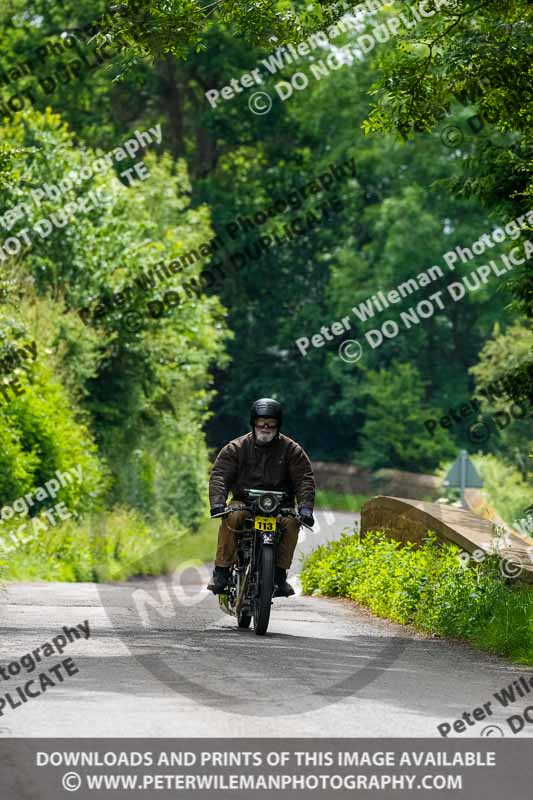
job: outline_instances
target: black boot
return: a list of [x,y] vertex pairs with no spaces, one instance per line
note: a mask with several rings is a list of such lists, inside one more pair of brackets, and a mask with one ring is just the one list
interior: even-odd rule
[[216,595],[224,592],[227,586],[230,575],[230,568],[226,567],[221,567],[215,566],[213,575],[206,588],[211,591]]
[[288,597],[295,594],[294,590],[290,584],[286,581],[287,570],[277,567],[275,568],[275,580],[276,588],[273,597]]

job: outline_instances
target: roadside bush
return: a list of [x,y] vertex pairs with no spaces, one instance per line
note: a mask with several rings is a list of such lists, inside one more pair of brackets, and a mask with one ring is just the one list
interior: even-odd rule
[[401,623],[411,623],[420,629],[435,634],[469,640],[481,648],[502,654],[524,663],[533,664],[533,593],[527,586],[504,579],[500,573],[498,556],[487,558],[483,563],[464,566],[457,556],[460,551],[455,545],[438,543],[434,535],[429,534],[422,546],[390,540],[381,531],[364,536],[344,534],[340,540],[318,548],[305,560],[301,576],[303,592],[347,597],[369,608],[373,613]]
[[[31,379],[21,377],[20,382],[24,389],[24,394],[12,400],[3,410],[2,420],[6,421],[8,429],[14,431],[25,452],[32,457],[32,487],[40,486],[52,477],[57,470],[65,472],[79,465],[83,471],[82,482],[69,484],[61,488],[58,497],[72,509],[89,504],[89,492],[102,491],[105,485],[105,469],[99,462],[93,438],[85,425],[77,419],[64,389],[47,367],[38,364],[34,367]],[[2,493],[2,505],[8,504],[17,497],[11,492]]]
[[[5,366],[0,376],[5,394],[0,406],[0,436],[3,445],[0,449],[0,507],[10,504],[19,497],[42,485],[55,476],[56,471],[67,472],[79,466],[83,472],[81,482],[68,483],[59,490],[56,500],[64,502],[69,509],[82,513],[95,506],[94,496],[104,494],[108,484],[107,469],[98,456],[95,440],[87,425],[87,415],[73,402],[61,368],[61,359],[52,347],[59,323],[57,318],[61,309],[50,298],[38,298],[32,290],[25,286],[25,299],[16,303],[14,297],[0,303],[0,354],[3,358],[32,343],[35,348],[34,357]],[[16,377],[18,394],[9,386]],[[33,514],[40,502],[36,499]]]

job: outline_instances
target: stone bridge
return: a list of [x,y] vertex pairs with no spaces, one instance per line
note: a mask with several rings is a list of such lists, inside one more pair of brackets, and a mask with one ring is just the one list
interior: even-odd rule
[[433,531],[439,540],[453,543],[471,555],[475,553],[475,560],[483,560],[483,555],[477,551],[481,551],[487,554],[496,549],[502,560],[502,572],[509,577],[517,577],[533,584],[533,538],[524,536],[508,530],[503,540],[498,536],[494,523],[478,517],[469,511],[444,504],[427,502],[390,496],[376,496],[363,505],[361,512],[361,534],[376,530],[383,531],[390,537],[400,541],[420,542],[426,535],[428,531]]

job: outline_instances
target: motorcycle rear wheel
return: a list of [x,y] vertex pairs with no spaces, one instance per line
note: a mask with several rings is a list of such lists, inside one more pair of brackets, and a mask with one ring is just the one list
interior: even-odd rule
[[274,549],[269,546],[263,546],[261,556],[261,561],[259,571],[260,584],[258,597],[255,600],[253,613],[254,625],[254,630],[257,635],[264,635],[267,630],[269,622],[274,586]]

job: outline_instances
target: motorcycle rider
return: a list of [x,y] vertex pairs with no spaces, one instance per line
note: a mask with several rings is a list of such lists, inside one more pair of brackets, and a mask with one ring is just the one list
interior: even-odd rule
[[[299,515],[302,522],[310,527],[314,525],[313,509],[315,494],[315,482],[310,460],[301,446],[290,438],[280,433],[282,422],[282,408],[279,402],[270,398],[262,398],[252,404],[250,416],[251,432],[230,441],[218,454],[211,473],[209,488],[211,516],[216,516],[225,510],[228,493],[232,493],[231,508],[244,507],[246,499],[244,489],[262,489],[288,492],[286,507],[293,506],[296,498],[299,508]],[[225,590],[235,557],[236,543],[235,531],[241,529],[249,512],[236,510],[223,517],[219,530],[214,572],[207,588],[217,595]],[[286,579],[298,538],[300,523],[293,516],[284,516],[281,522],[284,532],[277,548],[275,578],[276,590],[274,596],[290,596],[295,592]]]

